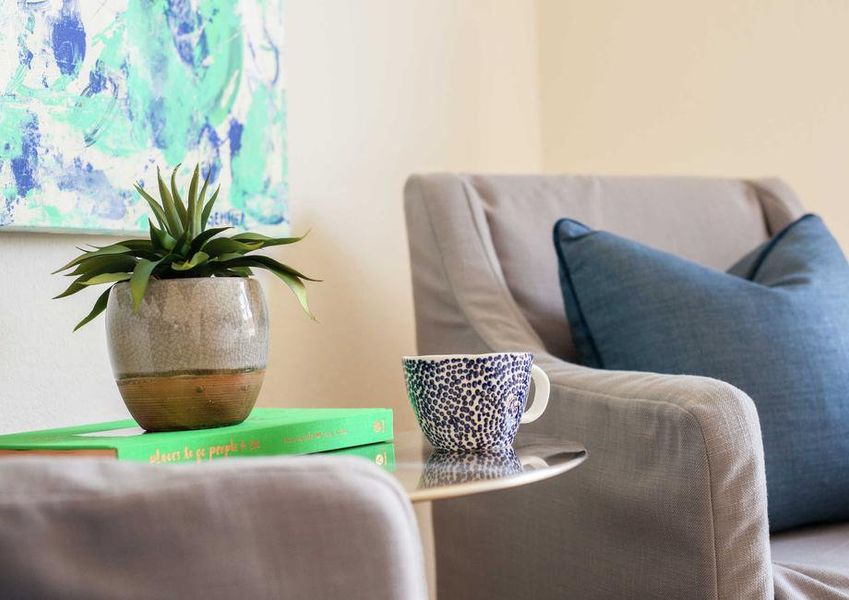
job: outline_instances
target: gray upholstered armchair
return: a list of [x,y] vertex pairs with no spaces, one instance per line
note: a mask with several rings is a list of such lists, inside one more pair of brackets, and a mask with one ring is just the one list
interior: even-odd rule
[[792,191],[778,180],[748,181],[687,178],[622,178],[519,176],[424,175],[409,178],[405,195],[420,353],[484,352],[498,350],[531,350],[551,378],[552,394],[547,414],[528,428],[569,437],[587,444],[591,458],[575,473],[521,489],[438,503],[434,507],[439,600],[486,598],[771,598],[848,597],[849,591],[849,526],[831,526],[769,536],[763,454],[758,417],[750,397],[728,384],[707,378],[593,370],[570,363],[575,356],[560,293],[551,229],[558,218],[568,216],[722,270],[803,212]]
[[426,600],[427,594],[421,546],[412,506],[396,480],[361,458],[332,456],[276,457],[222,460],[201,465],[152,465],[121,462],[107,459],[23,457],[0,458],[0,599],[179,599],[230,600],[238,598],[265,599]]

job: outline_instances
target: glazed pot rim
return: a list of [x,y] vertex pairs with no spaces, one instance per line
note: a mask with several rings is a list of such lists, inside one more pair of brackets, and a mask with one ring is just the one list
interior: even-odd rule
[[[151,277],[148,285],[170,284],[194,282],[205,280],[215,281],[219,283],[223,283],[229,281],[239,282],[244,281],[253,281],[260,283],[259,279],[254,276],[243,277],[240,276],[236,277],[191,277],[169,278],[157,278]],[[115,284],[115,287],[121,286],[124,287],[129,286],[130,281],[122,281]]]

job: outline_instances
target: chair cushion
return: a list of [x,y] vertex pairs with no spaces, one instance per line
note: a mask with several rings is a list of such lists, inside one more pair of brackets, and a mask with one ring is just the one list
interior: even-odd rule
[[816,599],[849,598],[849,523],[803,528],[774,535],[771,539],[771,547],[775,588],[775,596],[778,600],[789,599]]
[[764,444],[771,531],[776,531],[808,523],[849,519],[849,405],[849,263],[819,217],[808,215],[796,221],[723,273],[606,232],[594,231],[571,219],[558,220],[553,234],[560,264],[562,294],[580,361],[591,367],[707,376],[729,382],[750,395],[758,410]]

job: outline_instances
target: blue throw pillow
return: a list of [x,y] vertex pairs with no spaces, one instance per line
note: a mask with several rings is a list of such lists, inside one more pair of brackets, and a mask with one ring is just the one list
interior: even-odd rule
[[554,237],[560,265],[561,286],[569,322],[580,361],[591,367],[707,376],[734,384],[752,398],[758,410],[764,443],[770,526],[772,532],[808,523],[849,520],[849,266],[841,250],[819,217],[809,214],[797,220],[723,273],[603,231],[595,231],[573,220],[563,219],[555,224]]

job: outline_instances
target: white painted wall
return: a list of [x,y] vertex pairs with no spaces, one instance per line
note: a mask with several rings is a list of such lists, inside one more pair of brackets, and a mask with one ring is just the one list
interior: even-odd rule
[[[408,173],[433,170],[536,171],[541,168],[535,3],[509,0],[406,0],[398,3],[381,0],[290,0],[287,5],[290,181],[295,231],[313,230],[307,242],[274,255],[326,281],[309,289],[320,325],[305,319],[287,290],[264,277],[273,321],[269,371],[259,403],[268,406],[389,406],[395,409],[398,430],[415,426],[403,390],[399,356],[415,351],[409,270],[401,200],[402,185]],[[72,335],[73,324],[86,313],[95,294],[56,301],[49,299],[64,288],[65,278],[48,274],[74,254],[73,246],[95,239],[50,234],[0,233],[0,433],[126,417],[126,412],[114,386],[106,352],[102,319]]]

